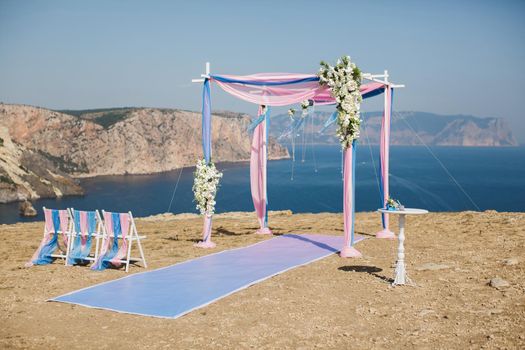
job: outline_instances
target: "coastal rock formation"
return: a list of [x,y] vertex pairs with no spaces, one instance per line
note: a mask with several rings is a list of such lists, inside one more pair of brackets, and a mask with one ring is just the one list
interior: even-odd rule
[[29,217],[33,217],[37,215],[37,211],[29,201],[25,201],[21,203],[19,207],[20,215],[22,216]]
[[[422,112],[394,112],[391,123],[391,145],[422,145],[423,141],[426,145],[443,146],[485,146],[489,147],[512,146],[518,145],[504,119],[498,118],[483,118],[461,115],[440,115]],[[308,119],[305,125],[306,139],[318,144],[337,144],[338,140],[335,136],[335,125],[333,125],[322,134],[318,133],[331,113],[325,112],[316,112],[313,124]],[[360,143],[378,144],[379,140],[382,116],[382,112],[362,113],[363,124],[362,122]],[[274,136],[279,138],[279,132],[287,128],[290,123],[288,115],[279,115],[271,122],[280,126],[273,129]]]
[[62,195],[79,194],[83,193],[82,188],[77,184],[75,180],[59,169],[55,165],[49,158],[35,150],[28,149],[12,140],[6,127],[0,125],[0,203],[38,199],[39,198],[50,198],[61,197]]
[[[194,165],[202,152],[201,140],[200,113],[172,109],[130,108],[90,111],[69,111],[65,113],[29,106],[0,104],[0,127],[4,129],[5,138],[11,140],[9,174],[26,170],[12,170],[22,165],[27,166],[32,175],[44,181],[33,181],[32,187],[20,176],[6,176],[0,189],[0,200],[11,201],[79,193],[79,189],[66,174],[76,177],[85,177],[102,175],[143,174],[161,172]],[[216,113],[212,119],[212,129],[213,161],[219,162],[249,161],[251,136],[246,131],[251,119],[248,115],[229,113]],[[269,159],[288,158],[288,150],[270,138]],[[0,171],[6,173],[6,161],[0,163]],[[63,182],[61,187],[54,185],[58,181]],[[40,165],[33,169],[33,164]]]

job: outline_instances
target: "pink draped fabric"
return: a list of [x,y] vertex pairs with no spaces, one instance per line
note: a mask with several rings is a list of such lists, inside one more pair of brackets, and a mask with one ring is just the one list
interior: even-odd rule
[[130,223],[130,218],[128,213],[120,213],[119,216],[121,228],[122,242],[117,253],[110,261],[114,266],[119,267],[122,263],[119,261],[127,257],[128,245],[129,244],[128,239]]
[[101,252],[99,255],[99,259],[100,259],[106,254],[109,249],[110,246],[113,239],[113,233],[114,235],[113,228],[112,213],[110,212],[104,212],[104,223],[106,230],[106,236],[102,244]]
[[360,257],[361,253],[353,246],[354,242],[354,212],[355,214],[354,201],[355,163],[355,151],[354,146],[356,148],[355,141],[351,146],[344,150],[344,158],[343,173],[344,177],[343,182],[343,206],[344,228],[344,244],[339,255],[342,257]]
[[344,150],[344,168],[343,172],[344,176],[343,183],[343,194],[344,232],[344,246],[351,246],[351,235],[353,224],[353,219],[352,215],[353,209],[353,193],[352,191],[354,179],[353,180],[352,163],[353,159],[352,150],[352,146]]
[[60,226],[61,233],[63,245],[62,247],[57,241],[58,246],[61,251],[65,253],[67,249],[68,240],[69,222],[69,215],[67,211],[65,210],[59,210]]
[[[267,162],[266,151],[266,120],[260,122],[254,130],[251,148],[250,171],[250,181],[252,198],[257,217],[260,225],[260,231],[264,231],[266,226],[265,220],[267,207],[266,188],[266,177],[267,173],[266,168]],[[259,115],[263,114],[261,108],[259,108]]]
[[81,244],[83,247],[86,243],[89,232],[88,233],[87,213],[88,212],[82,211],[79,212],[80,216],[80,226],[81,240]]
[[[389,150],[390,138],[391,112],[392,90],[391,88],[385,88],[385,92],[384,113],[381,126],[380,143],[380,155],[381,175],[383,198],[383,206],[384,208],[389,197]],[[383,229],[376,234],[376,237],[381,238],[394,238],[395,236],[393,232],[389,228],[389,214],[382,214]]]
[[[314,98],[313,98],[315,105],[331,105],[336,103],[335,98],[331,95],[331,91],[328,86],[323,86],[316,94]],[[360,87],[360,92],[362,96],[373,91],[384,87],[384,84],[375,82],[363,84]]]
[[[210,79],[224,90],[232,95],[245,101],[261,105],[274,106],[284,106],[299,103],[305,100],[311,99],[319,105],[330,104],[334,104],[335,100],[331,95],[330,89],[326,86],[320,86],[318,80],[307,80],[310,79],[315,79],[316,75],[283,73],[265,73],[242,76],[228,75],[220,75],[221,78],[226,78],[235,82],[225,82],[215,79]],[[360,89],[362,94],[370,92],[384,86],[380,83],[372,82],[373,83],[363,84]],[[304,80],[306,81],[281,85],[263,85],[266,83],[284,83],[290,81],[299,81]]]
[[49,236],[49,232],[53,232],[53,228],[52,211],[51,209],[44,209],[45,223],[45,235]]
[[205,215],[204,219],[203,228],[203,233],[202,231],[203,236],[202,241],[199,242],[193,245],[196,247],[203,248],[213,248],[217,245],[215,243],[211,241],[212,218],[212,216],[210,215]]

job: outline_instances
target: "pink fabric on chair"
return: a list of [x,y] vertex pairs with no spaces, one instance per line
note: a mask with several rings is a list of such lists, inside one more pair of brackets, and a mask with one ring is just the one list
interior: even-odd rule
[[84,246],[85,245],[87,240],[88,234],[87,212],[83,211],[79,211],[80,217],[81,244]]
[[106,236],[102,243],[101,252],[99,255],[99,259],[100,259],[106,254],[110,247],[111,243],[113,239],[113,224],[111,212],[105,212],[103,213],[104,217],[104,223],[106,231]]
[[128,213],[120,213],[119,215],[121,228],[122,242],[117,253],[110,261],[114,266],[119,267],[121,264],[120,260],[124,259],[127,255],[128,245],[129,244],[128,239],[130,223],[130,218]]
[[59,210],[60,226],[63,244],[64,244],[64,247],[60,247],[60,244],[58,244],[60,250],[61,250],[65,253],[67,248],[68,240],[69,220],[69,215],[67,211],[65,210]]

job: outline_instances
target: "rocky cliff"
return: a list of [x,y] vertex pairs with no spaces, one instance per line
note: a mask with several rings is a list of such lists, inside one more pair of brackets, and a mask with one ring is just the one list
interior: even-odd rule
[[60,197],[64,195],[78,194],[79,195],[83,193],[82,189],[75,180],[62,171],[45,155],[35,150],[28,149],[12,140],[6,127],[0,125],[0,203],[28,200],[40,198],[49,198]]
[[[14,167],[18,166],[23,158],[37,157],[44,169],[50,169],[54,173],[82,177],[103,175],[155,173],[193,165],[201,155],[200,113],[179,110],[142,108],[128,108],[105,110],[59,112],[28,106],[0,104],[0,126],[13,145],[17,144],[24,156],[14,156],[10,158]],[[250,116],[232,113],[220,113],[213,116],[212,127],[213,160],[217,162],[228,161],[244,161],[250,158],[250,137],[246,129],[250,122]],[[274,159],[289,157],[287,151],[271,138],[269,148],[269,158]],[[7,201],[25,198],[36,198],[33,187],[31,194],[3,195]],[[22,182],[17,178],[11,180],[18,186]],[[0,169],[5,169],[5,162],[0,162]],[[32,172],[31,164],[37,161],[28,161],[29,168]],[[41,173],[35,170],[35,176]],[[63,194],[70,194],[67,189]]]
[[[494,147],[518,145],[504,119],[498,118],[483,118],[461,115],[440,115],[422,112],[395,112],[392,118],[391,125],[391,145],[419,145],[423,142],[428,145],[443,146],[489,146]],[[317,112],[314,118],[307,121],[305,129],[307,135],[306,140],[314,139],[314,143],[327,144],[335,144],[339,141],[335,136],[335,125],[331,126],[322,135],[318,131],[322,129],[324,121],[328,119],[331,113]],[[367,143],[378,144],[381,125],[382,113],[378,112],[362,113],[363,124],[362,122],[360,143]],[[288,115],[279,115],[272,122],[275,127],[273,131],[273,136],[277,137],[290,123]]]

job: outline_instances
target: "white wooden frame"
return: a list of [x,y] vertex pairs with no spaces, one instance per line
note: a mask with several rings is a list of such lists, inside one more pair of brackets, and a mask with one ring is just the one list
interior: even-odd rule
[[[68,219],[67,232],[65,232],[66,236],[68,237],[68,241],[66,247],[66,253],[64,254],[50,254],[51,257],[56,258],[61,258],[66,260],[67,263],[67,252],[69,244],[69,236],[72,229],[72,222],[69,216],[69,210],[68,212]],[[57,233],[59,237],[56,239],[61,239],[62,237],[60,236],[64,233],[61,230],[61,222],[59,225],[60,228]],[[46,223],[44,219],[44,238],[46,235]],[[43,207],[44,214],[46,209],[51,210],[63,210],[61,209],[49,209],[45,207]],[[59,243],[57,241],[57,250],[61,251]],[[54,231],[52,231],[51,234],[54,234]]]
[[[126,265],[125,271],[128,272],[129,270],[129,265],[131,261],[141,261],[146,269],[147,267],[147,263],[145,258],[144,253],[140,240],[146,238],[146,236],[139,236],[136,227],[134,219],[130,210],[127,214],[129,214],[130,222],[129,231],[126,236],[126,239],[128,243],[126,258],[122,260],[117,261]],[[137,243],[140,255],[141,258],[131,257],[131,251],[132,245],[135,240]],[[103,224],[103,243],[107,239],[115,238],[109,235],[106,230]],[[124,240],[122,234],[117,236],[117,239]],[[105,217],[105,212],[106,211],[102,210],[102,217]]]
[[[100,244],[98,243],[103,236],[102,231],[103,227],[103,223],[102,219],[98,210],[95,210],[96,216],[95,218],[97,222],[96,225],[95,232],[87,232],[90,234],[96,239],[95,250],[92,256],[88,255],[88,256],[82,260],[92,261],[96,261],[98,257]],[[68,264],[68,259],[74,245],[74,241],[77,236],[81,236],[83,232],[76,232],[74,221],[74,208],[68,208],[68,213],[72,227],[71,228],[68,240],[68,243],[65,266],[72,266]]]

